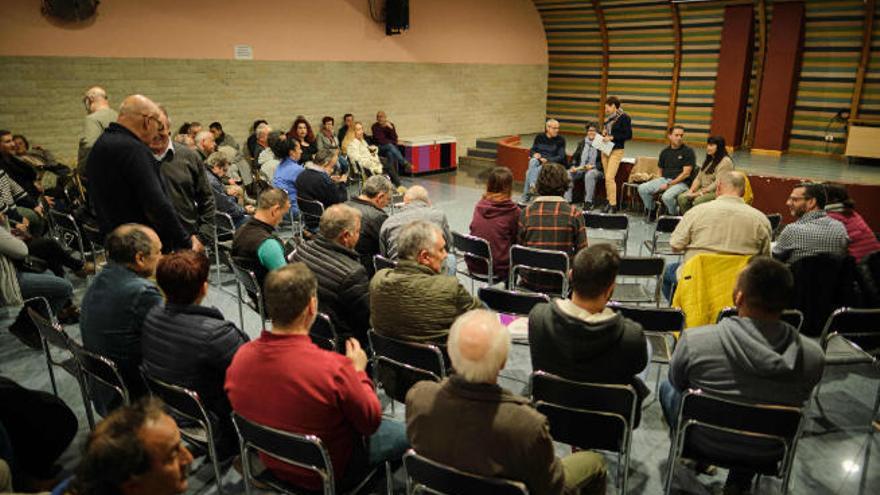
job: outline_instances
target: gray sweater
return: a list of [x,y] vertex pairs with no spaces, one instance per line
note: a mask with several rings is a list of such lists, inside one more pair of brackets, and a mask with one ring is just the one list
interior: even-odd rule
[[782,321],[761,321],[748,318],[733,317],[723,319],[720,323],[683,331],[677,344],[669,367],[669,382],[678,389],[699,388],[732,398],[789,405],[800,406],[809,399],[812,390],[821,378],[824,364],[824,356],[818,344],[799,335],[794,327]]

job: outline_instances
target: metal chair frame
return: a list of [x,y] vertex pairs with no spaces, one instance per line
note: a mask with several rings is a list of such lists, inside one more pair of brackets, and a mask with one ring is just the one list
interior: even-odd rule
[[[114,361],[107,357],[86,349],[76,343],[72,348],[83,377],[82,382],[85,388],[86,393],[90,400],[87,404],[87,416],[93,416],[92,409],[93,398],[89,379],[94,380],[111,389],[119,395],[122,401],[122,405],[130,405],[130,394],[120,372],[118,367]],[[105,369],[100,372],[93,368],[91,363],[95,363],[99,366]],[[91,429],[94,430],[94,424],[90,424]],[[109,376],[111,380],[105,378]]]
[[323,349],[337,352],[341,351],[340,345],[344,343],[339,341],[338,335],[332,322],[328,315],[324,313],[319,313],[316,318],[310,329],[310,338],[314,343]]
[[324,205],[320,201],[299,197],[297,197],[298,206],[304,226],[307,224],[306,219],[307,218],[320,222],[320,219],[323,214],[325,209]]
[[391,269],[396,268],[397,262],[383,256],[379,254],[373,255],[373,260],[374,272],[377,272],[381,269],[387,268]]
[[[453,253],[456,255],[457,265],[465,264],[465,271],[456,267],[456,273],[467,276],[471,282],[471,292],[473,293],[475,289],[475,281],[479,281],[491,285],[495,284],[502,281],[493,275],[493,259],[489,243],[484,239],[477,236],[452,231],[453,243]],[[472,272],[469,265],[466,262],[467,257],[479,261],[488,267],[485,275]]]
[[[234,260],[230,260],[230,265],[235,277],[239,311],[240,328],[244,329],[243,303],[254,309],[259,314],[261,321],[261,328],[265,328],[267,319],[265,313],[262,291],[257,281],[255,273],[240,266]],[[256,301],[250,301],[250,292],[255,295]],[[248,298],[246,303],[242,291],[242,285],[245,289],[245,294]]]
[[641,294],[634,298],[622,298],[612,295],[612,300],[621,303],[647,303],[654,302],[659,309],[661,301],[661,291],[662,283],[665,267],[665,260],[658,257],[623,257],[620,261],[620,266],[618,272],[618,277],[641,278],[653,278],[655,282],[654,294],[652,298],[646,289],[640,283],[628,283],[624,282],[618,283],[614,291],[618,293],[617,288],[622,288],[635,287]]
[[[780,319],[792,325],[799,331],[804,319],[804,315],[800,310],[794,309],[787,309],[782,312]],[[738,310],[736,307],[730,306],[724,308],[720,311],[716,320],[716,323],[720,323],[722,319],[733,316],[737,316]]]
[[[618,237],[608,238],[600,236],[597,239],[614,241],[614,244],[621,253],[625,256],[627,251],[627,247],[629,234],[629,220],[627,215],[621,214],[600,213],[585,211],[583,214],[586,228],[592,230],[622,234],[622,237]],[[590,242],[591,245],[596,244],[595,239],[593,235]]]
[[780,229],[779,228],[781,224],[782,217],[780,213],[771,213],[765,215],[770,223],[771,229],[771,239],[775,239]]
[[[497,495],[527,495],[528,491],[524,483],[507,479],[486,477],[466,472],[424,457],[410,449],[403,457],[403,461],[407,486],[406,491],[407,495],[413,495],[425,492],[432,494],[453,495],[461,492],[470,493],[489,493]],[[463,491],[462,485],[466,487]]]
[[[230,236],[230,241],[235,232],[235,227],[234,222],[230,215],[216,210],[214,218],[214,225],[213,248],[214,259],[216,267],[216,283],[218,287],[222,287],[222,264],[220,256],[221,241],[219,240],[220,236]],[[230,255],[231,257],[231,248]]]
[[[90,259],[97,265],[99,253],[103,253],[103,248],[99,246],[95,246],[90,240],[84,238],[83,234],[78,222],[73,215],[61,212],[53,209],[48,209],[48,216],[51,217],[50,225],[54,228],[55,237],[64,245],[72,248],[79,252],[83,261]],[[70,245],[75,239],[75,245]],[[85,248],[88,243],[89,249]]]
[[[556,275],[560,276],[562,283],[561,296],[564,297],[568,294],[569,290],[568,272],[570,267],[570,259],[567,253],[562,251],[539,249],[515,244],[510,247],[510,270],[508,286],[511,290],[516,290],[518,286],[516,282],[517,271],[520,269],[525,269],[531,272],[537,272]],[[544,266],[526,264],[517,262],[517,259],[523,255],[541,257],[540,261]],[[562,264],[559,260],[564,257],[564,267],[558,266]]]
[[[403,341],[395,338],[379,335],[371,328],[367,333],[372,353],[370,360],[373,365],[374,374],[378,377],[378,370],[381,364],[389,365],[393,368],[403,369],[430,377],[434,381],[439,382],[448,375],[443,354],[438,345]],[[437,361],[437,367],[433,370],[420,367],[383,353],[382,347],[389,345],[408,351],[416,350],[426,354],[433,354]],[[391,399],[398,400],[403,397],[393,397],[388,394]]]
[[[522,315],[527,315],[531,309],[535,305],[539,303],[551,301],[550,297],[545,294],[528,292],[521,292],[491,287],[481,287],[478,291],[478,299],[491,309],[498,312],[502,313]],[[528,307],[529,311],[523,311]]]
[[672,256],[682,256],[684,253],[677,253],[671,250],[671,248],[667,249],[658,248],[658,244],[662,243],[661,237],[670,235],[675,229],[682,217],[680,216],[673,216],[663,215],[658,218],[652,236],[651,240],[645,240],[640,248],[646,248],[651,256],[661,255]]

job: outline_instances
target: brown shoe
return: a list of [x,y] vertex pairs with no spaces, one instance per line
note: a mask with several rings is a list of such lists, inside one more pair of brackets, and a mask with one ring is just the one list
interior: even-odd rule
[[77,277],[81,278],[85,278],[96,273],[96,264],[90,261],[86,261],[80,270],[74,272]]
[[57,318],[60,323],[64,325],[69,325],[79,323],[80,311],[79,307],[70,302],[58,313]]

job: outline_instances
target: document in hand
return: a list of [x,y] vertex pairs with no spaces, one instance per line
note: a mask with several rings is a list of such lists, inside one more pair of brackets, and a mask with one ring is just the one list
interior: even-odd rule
[[604,142],[603,136],[597,135],[592,142],[592,146],[597,149],[601,151],[606,156],[610,155],[613,149],[614,145],[613,141]]

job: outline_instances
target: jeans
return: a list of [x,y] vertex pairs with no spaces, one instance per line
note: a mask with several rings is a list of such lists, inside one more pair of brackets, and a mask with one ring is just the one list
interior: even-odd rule
[[541,163],[538,159],[532,158],[529,161],[524,184],[523,195],[525,201],[531,197],[530,189],[536,182],[541,169]]
[[337,173],[340,175],[343,175],[349,172],[350,167],[348,159],[346,156],[339,154],[336,166]]
[[604,457],[600,454],[590,451],[579,451],[561,459],[564,472],[565,486],[569,491],[583,495],[605,494],[607,472]]
[[39,273],[18,272],[18,279],[21,292],[23,299],[27,299],[35,297],[45,297],[49,303],[54,314],[57,314],[71,298],[73,290],[72,284],[67,279],[59,277],[47,272]]
[[666,265],[663,277],[661,290],[667,301],[671,303],[673,295],[677,285],[677,269],[681,266],[681,262],[673,262]]
[[[659,191],[661,186],[670,182],[671,179],[661,177],[644,183],[638,186],[638,192],[646,208],[650,213],[655,208],[653,195]],[[661,200],[666,207],[669,214],[676,215],[678,211],[677,198],[678,195],[688,190],[689,186],[683,183],[678,183],[668,187],[661,196]]]
[[[595,169],[595,168],[587,171],[580,171],[570,174],[571,179],[573,184],[578,179],[583,178],[584,184],[584,202],[593,203],[597,181],[604,178],[603,172]],[[572,188],[570,188],[565,194],[565,199],[570,203],[572,199]]]
[[379,154],[388,157],[389,161],[392,160],[398,164],[404,164],[408,163],[403,155],[397,145],[389,143],[379,146]]
[[404,423],[395,420],[383,419],[378,429],[373,435],[369,437],[368,456],[368,464],[372,467],[388,461],[400,460],[405,452],[410,448],[406,433],[406,427]]

